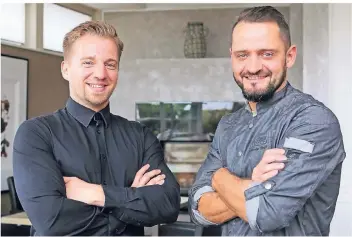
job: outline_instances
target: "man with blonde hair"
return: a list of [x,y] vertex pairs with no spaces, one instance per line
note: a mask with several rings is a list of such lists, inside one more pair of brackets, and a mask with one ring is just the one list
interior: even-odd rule
[[164,162],[163,152],[158,140],[151,131],[141,124],[110,113],[109,99],[115,88],[118,80],[119,63],[123,49],[123,44],[112,26],[102,22],[90,21],[81,24],[65,35],[63,43],[64,57],[61,68],[63,78],[69,82],[70,96],[65,107],[51,114],[30,119],[22,123],[17,131],[14,142],[13,164],[16,189],[22,205],[32,224],[32,234],[50,236],[59,235],[144,235],[144,226],[148,226],[177,221],[180,204],[180,188],[175,178]]

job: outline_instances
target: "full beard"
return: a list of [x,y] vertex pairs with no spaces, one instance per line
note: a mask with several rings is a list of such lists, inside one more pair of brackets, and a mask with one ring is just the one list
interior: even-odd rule
[[[269,100],[273,97],[275,93],[282,85],[285,81],[287,71],[286,67],[285,67],[280,77],[275,80],[272,79],[271,74],[270,76],[271,78],[268,84],[264,90],[253,91],[249,91],[245,89],[242,81],[237,79],[236,78],[233,73],[234,80],[241,89],[244,97],[247,101],[257,102],[256,103],[260,102],[264,102]],[[255,75],[259,74],[258,72],[257,74],[253,74]]]

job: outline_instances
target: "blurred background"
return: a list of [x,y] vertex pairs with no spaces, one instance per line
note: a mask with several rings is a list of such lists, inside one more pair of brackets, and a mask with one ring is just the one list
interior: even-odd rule
[[[181,185],[183,196],[187,197],[187,190],[192,183],[199,166],[204,160],[218,122],[223,115],[236,111],[244,103],[241,91],[233,80],[229,52],[231,28],[240,12],[247,7],[263,5],[238,3],[228,4],[205,4],[120,3],[1,3],[1,168],[1,203],[2,229],[10,230],[4,235],[26,235],[30,222],[24,217],[4,219],[10,215],[23,212],[17,199],[12,178],[12,145],[13,137],[19,124],[26,119],[52,112],[64,106],[69,95],[68,84],[61,76],[60,64],[63,59],[62,52],[62,43],[64,34],[80,23],[89,20],[103,20],[115,26],[119,35],[125,46],[121,59],[118,86],[111,98],[111,112],[131,120],[135,120],[145,124],[158,136],[164,148],[166,161]],[[290,26],[292,43],[298,46],[298,54],[294,67],[288,71],[288,79],[293,86],[312,95],[330,108],[337,116],[341,124],[347,155],[344,163],[340,195],[331,227],[331,235],[352,235],[352,200],[352,163],[351,159],[352,147],[352,114],[351,110],[352,92],[352,4],[318,3],[303,4],[297,3],[271,3],[283,13]],[[181,214],[182,220],[189,221],[186,209]]]

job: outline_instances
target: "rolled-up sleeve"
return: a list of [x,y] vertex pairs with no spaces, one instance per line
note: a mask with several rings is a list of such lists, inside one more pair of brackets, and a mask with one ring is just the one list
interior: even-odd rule
[[191,220],[195,223],[199,225],[207,226],[212,225],[219,225],[208,220],[203,216],[202,216],[198,210],[198,202],[202,195],[207,192],[215,192],[212,188],[212,177],[214,172],[224,166],[220,154],[219,146],[220,142],[220,138],[223,132],[223,125],[224,117],[220,121],[215,133],[214,138],[210,146],[208,154],[204,162],[201,166],[197,173],[195,182],[192,186],[189,191],[189,204],[190,214]]
[[313,106],[306,109],[296,116],[290,124],[287,130],[282,135],[277,147],[285,149],[286,155],[288,159],[284,169],[274,177],[262,183],[258,183],[245,191],[247,218],[251,228],[264,233],[287,227],[291,221],[302,208],[305,203],[314,193],[317,189],[344,160],[345,154],[342,137],[338,121],[334,115],[327,109],[317,106]]

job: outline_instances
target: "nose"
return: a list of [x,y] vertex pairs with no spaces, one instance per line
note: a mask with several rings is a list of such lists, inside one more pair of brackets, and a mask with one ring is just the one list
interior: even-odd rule
[[259,72],[262,68],[262,64],[260,59],[256,56],[252,56],[248,59],[247,63],[248,62],[246,66],[247,66],[247,71],[252,74],[255,74]]
[[96,64],[94,73],[96,78],[100,80],[103,80],[107,78],[107,70],[104,64],[105,63],[98,63],[100,64]]

